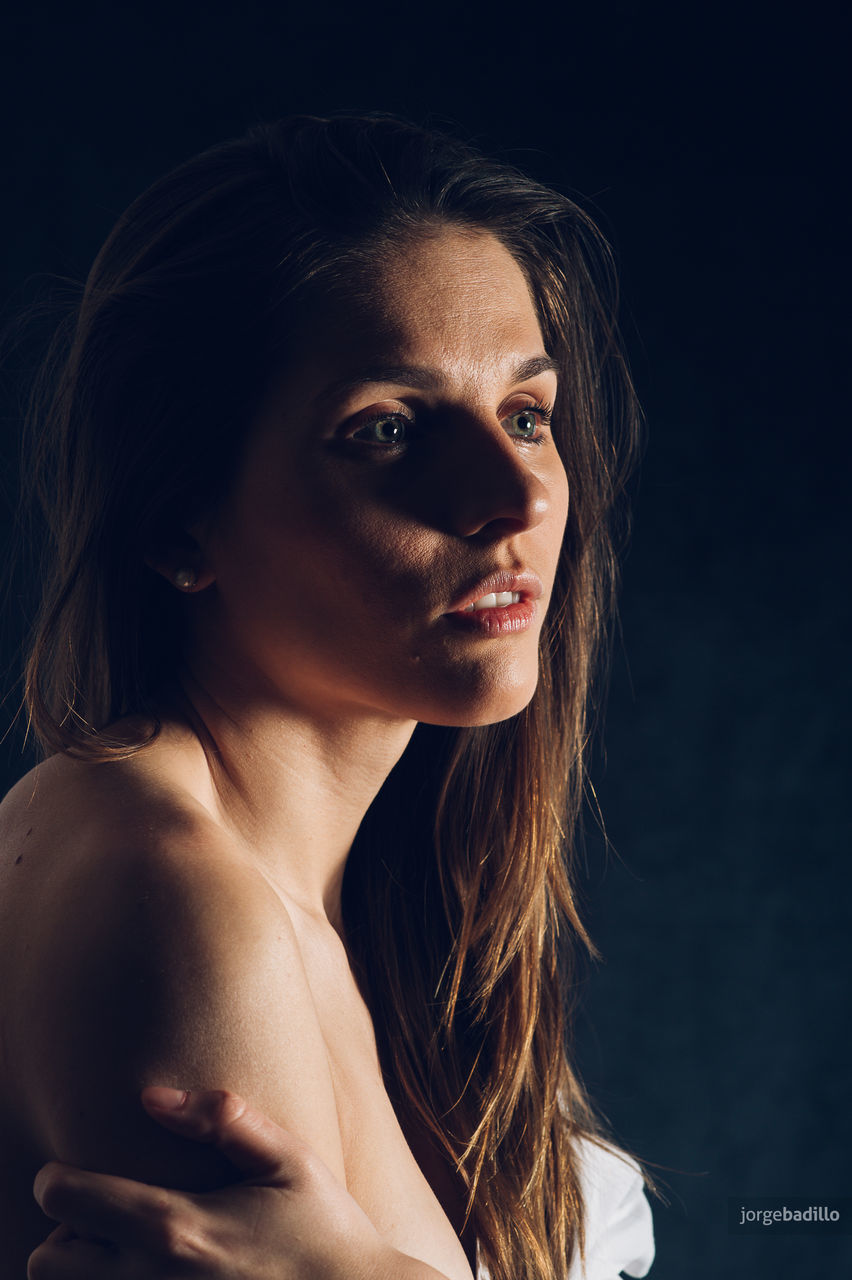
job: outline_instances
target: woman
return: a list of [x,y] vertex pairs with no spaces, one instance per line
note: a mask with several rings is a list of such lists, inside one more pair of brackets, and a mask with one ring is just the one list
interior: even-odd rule
[[[295,117],[204,153],[154,185],[122,217],[94,264],[72,329],[58,341],[35,413],[33,479],[55,543],[26,672],[27,713],[47,759],[13,789],[0,810],[4,859],[0,956],[5,1024],[2,1229],[12,1242],[3,1276],[18,1276],[49,1223],[29,1198],[32,1175],[48,1159],[172,1191],[159,1193],[50,1166],[36,1187],[46,1210],[67,1223],[34,1255],[33,1276],[185,1274],[188,1250],[204,1276],[390,1276],[562,1280],[586,1252],[590,1277],[646,1273],[653,1250],[639,1171],[606,1145],[567,1056],[566,994],[587,937],[575,911],[566,860],[580,800],[591,675],[614,589],[611,523],[635,449],[636,407],[614,334],[611,261],[596,229],[571,202],[454,140],[387,117]],[[193,1091],[178,1112],[163,1109],[150,1085]],[[136,1206],[116,1220],[116,1194]]]

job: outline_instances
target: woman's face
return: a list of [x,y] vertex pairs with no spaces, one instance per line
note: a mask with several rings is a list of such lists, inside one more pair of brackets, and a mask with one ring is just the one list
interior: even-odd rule
[[[539,634],[554,580],[570,500],[565,472],[539,405],[553,406],[557,389],[526,280],[511,254],[491,234],[446,228],[377,263],[368,301],[330,303],[307,323],[302,350],[274,387],[255,425],[231,495],[213,522],[194,527],[212,585],[195,598],[203,624],[195,628],[196,653],[208,646],[261,690],[309,711],[363,713],[458,726],[496,722],[515,714],[529,702],[537,683]],[[498,591],[505,594],[472,611],[463,607]]]

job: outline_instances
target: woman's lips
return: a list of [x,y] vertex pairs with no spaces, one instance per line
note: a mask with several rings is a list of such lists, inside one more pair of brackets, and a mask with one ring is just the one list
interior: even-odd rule
[[507,591],[496,593],[492,592],[478,599],[472,604],[466,607],[465,612],[507,606],[520,602],[520,593]]
[[[451,604],[448,614],[453,614],[467,609],[478,601],[492,594],[514,593],[520,595],[520,602],[537,600],[542,594],[542,583],[536,574],[530,570],[510,570],[498,569],[481,578],[471,580],[461,590]],[[503,606],[509,608],[514,606]]]
[[451,611],[443,616],[452,625],[461,629],[475,631],[487,635],[496,635],[507,634],[526,630],[532,623],[536,609],[535,600],[522,596],[518,602],[507,605],[470,610],[466,609]]
[[[542,595],[542,583],[535,573],[528,570],[497,570],[462,590],[451,609],[443,616],[455,626],[487,635],[509,634],[527,629],[532,623],[536,609],[535,601]],[[498,597],[507,602],[498,603]]]

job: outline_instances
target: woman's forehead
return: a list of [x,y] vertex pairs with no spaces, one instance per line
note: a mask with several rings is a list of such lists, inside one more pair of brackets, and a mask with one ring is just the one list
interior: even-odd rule
[[[331,403],[363,387],[383,384],[404,386],[408,388],[426,391],[440,391],[448,389],[452,380],[446,367],[377,361],[354,365],[347,373],[327,385],[317,398],[318,404]],[[535,356],[514,355],[501,362],[499,353],[495,353],[491,366],[497,375],[507,384],[523,383],[546,373],[558,373],[557,361],[543,351]]]
[[293,372],[310,370],[323,378],[329,396],[345,387],[368,381],[401,381],[399,377],[373,377],[373,370],[423,370],[407,379],[411,385],[440,382],[467,367],[505,369],[545,355],[537,311],[525,276],[508,250],[491,234],[448,231],[396,250],[374,268],[365,281],[363,268],[351,291],[345,287],[317,301],[300,333],[298,357],[287,363]]

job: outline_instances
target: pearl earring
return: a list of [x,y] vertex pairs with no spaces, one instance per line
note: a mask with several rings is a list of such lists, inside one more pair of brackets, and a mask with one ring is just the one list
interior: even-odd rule
[[195,587],[197,580],[197,575],[193,569],[182,568],[175,571],[172,580],[175,586],[182,590],[188,591]]

